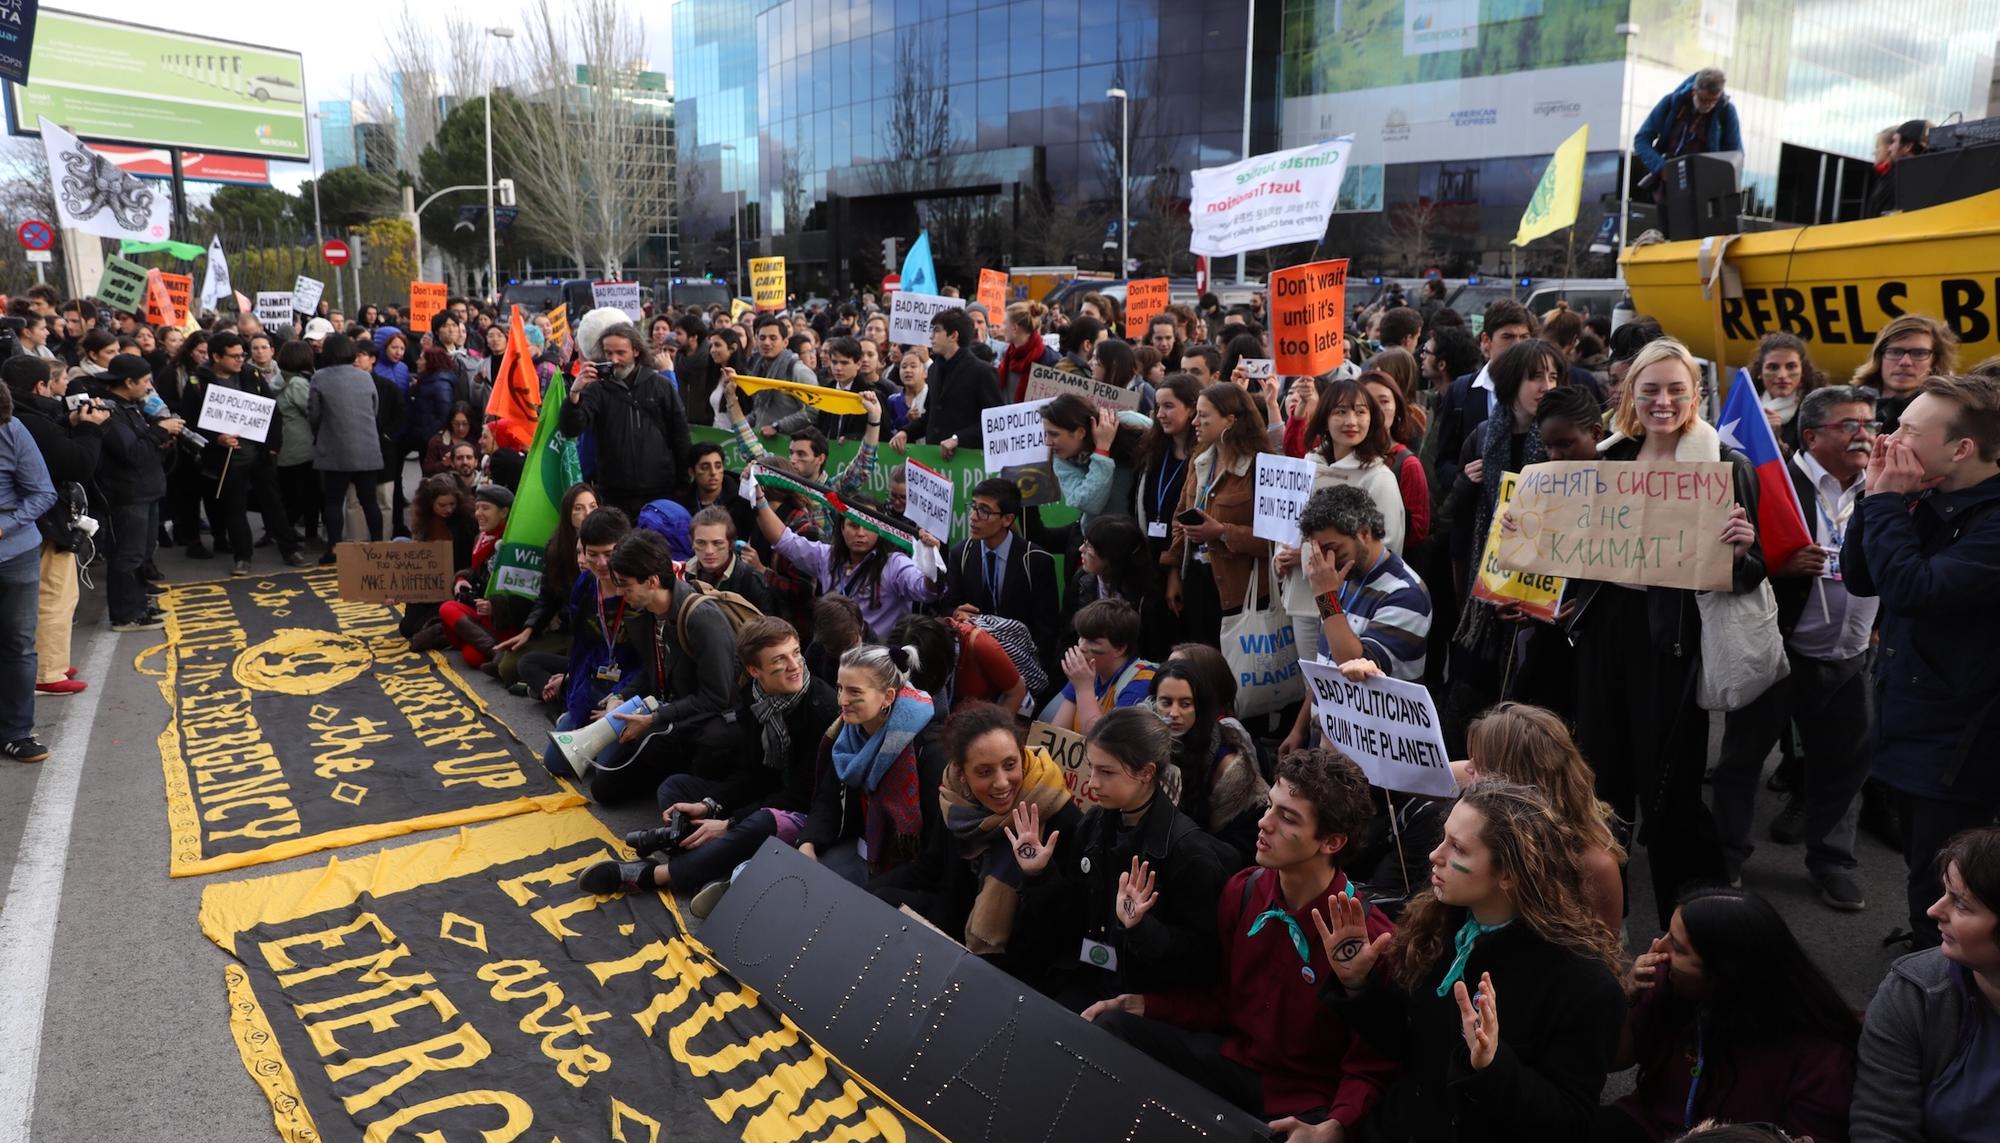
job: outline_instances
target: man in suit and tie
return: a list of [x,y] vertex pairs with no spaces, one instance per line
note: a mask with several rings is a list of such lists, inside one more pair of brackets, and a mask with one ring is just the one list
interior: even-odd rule
[[1023,623],[1034,640],[1039,658],[1046,664],[1060,649],[1060,585],[1053,555],[1014,531],[1022,500],[1016,484],[1004,478],[992,477],[981,482],[973,488],[968,521],[969,538],[951,549],[947,567],[947,587],[941,604],[962,619],[974,614],[997,615]]

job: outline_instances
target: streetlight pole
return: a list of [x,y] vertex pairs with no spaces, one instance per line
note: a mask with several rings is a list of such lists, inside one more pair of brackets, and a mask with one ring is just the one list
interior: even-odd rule
[[[323,176],[324,123],[319,111],[312,111],[311,118],[319,135],[318,144],[313,151],[313,200],[315,216],[315,237],[324,258],[325,244],[320,202],[320,181]],[[342,312],[346,310],[344,295],[344,280],[336,268],[334,274],[338,304]]]
[[[494,156],[492,132],[492,112],[494,69],[493,46],[488,43],[486,75],[485,110],[486,217],[488,233],[489,265],[488,299],[499,297],[497,273],[497,226],[494,197]],[[489,35],[501,39],[511,39],[515,33],[511,28],[495,26],[487,29]]]
[[[741,234],[742,189],[740,177],[732,180],[736,185],[733,192],[733,202],[734,206],[733,225],[735,252],[735,278],[732,284],[732,297],[736,296],[735,291],[741,290],[743,269]],[[738,149],[734,143],[722,143],[720,150],[733,155]]]
[[1106,90],[1106,98],[1118,100],[1121,110],[1121,131],[1120,154],[1121,190],[1120,257],[1119,277],[1124,277],[1130,274],[1129,247],[1129,95],[1125,88],[1114,87]]
[[[1250,157],[1252,112],[1252,69],[1254,61],[1254,52],[1257,0],[1246,0],[1247,19],[1245,56],[1244,61],[1243,118],[1240,159],[1246,160]],[[1236,258],[1236,281],[1239,286],[1246,284],[1246,254],[1240,252]]]
[[[1621,93],[1618,118],[1620,137],[1621,171],[1618,236],[1618,251],[1614,261],[1620,264],[1627,245],[1627,230],[1629,219],[1629,202],[1633,173],[1631,166],[1633,157],[1632,144],[1633,131],[1627,112],[1630,96],[1630,83],[1633,64],[1632,43],[1640,33],[1640,25],[1627,22],[1616,25],[1615,31],[1624,41],[1622,56]],[[1622,278],[1622,264],[1618,271]]]

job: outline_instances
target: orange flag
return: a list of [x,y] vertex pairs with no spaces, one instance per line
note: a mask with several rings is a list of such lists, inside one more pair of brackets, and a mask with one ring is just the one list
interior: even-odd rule
[[526,337],[524,323],[519,305],[512,306],[507,346],[500,368],[496,370],[496,381],[484,413],[486,419],[514,420],[532,425],[537,421],[542,398],[542,391],[534,360],[533,350]]

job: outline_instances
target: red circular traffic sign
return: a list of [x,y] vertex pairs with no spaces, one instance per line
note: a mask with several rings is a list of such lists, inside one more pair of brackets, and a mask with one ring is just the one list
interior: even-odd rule
[[322,249],[323,258],[331,266],[337,267],[343,266],[349,261],[351,254],[350,249],[346,243],[337,239],[331,239],[324,243]]
[[54,241],[54,234],[49,224],[38,219],[31,219],[21,223],[17,230],[17,237],[24,248],[33,251],[41,251],[50,249]]

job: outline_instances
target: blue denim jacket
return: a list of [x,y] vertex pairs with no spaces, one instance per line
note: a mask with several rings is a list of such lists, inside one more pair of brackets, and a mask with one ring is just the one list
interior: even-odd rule
[[17,418],[10,418],[0,429],[0,563],[39,549],[42,539],[36,521],[55,505],[56,496],[46,465],[31,435]]

